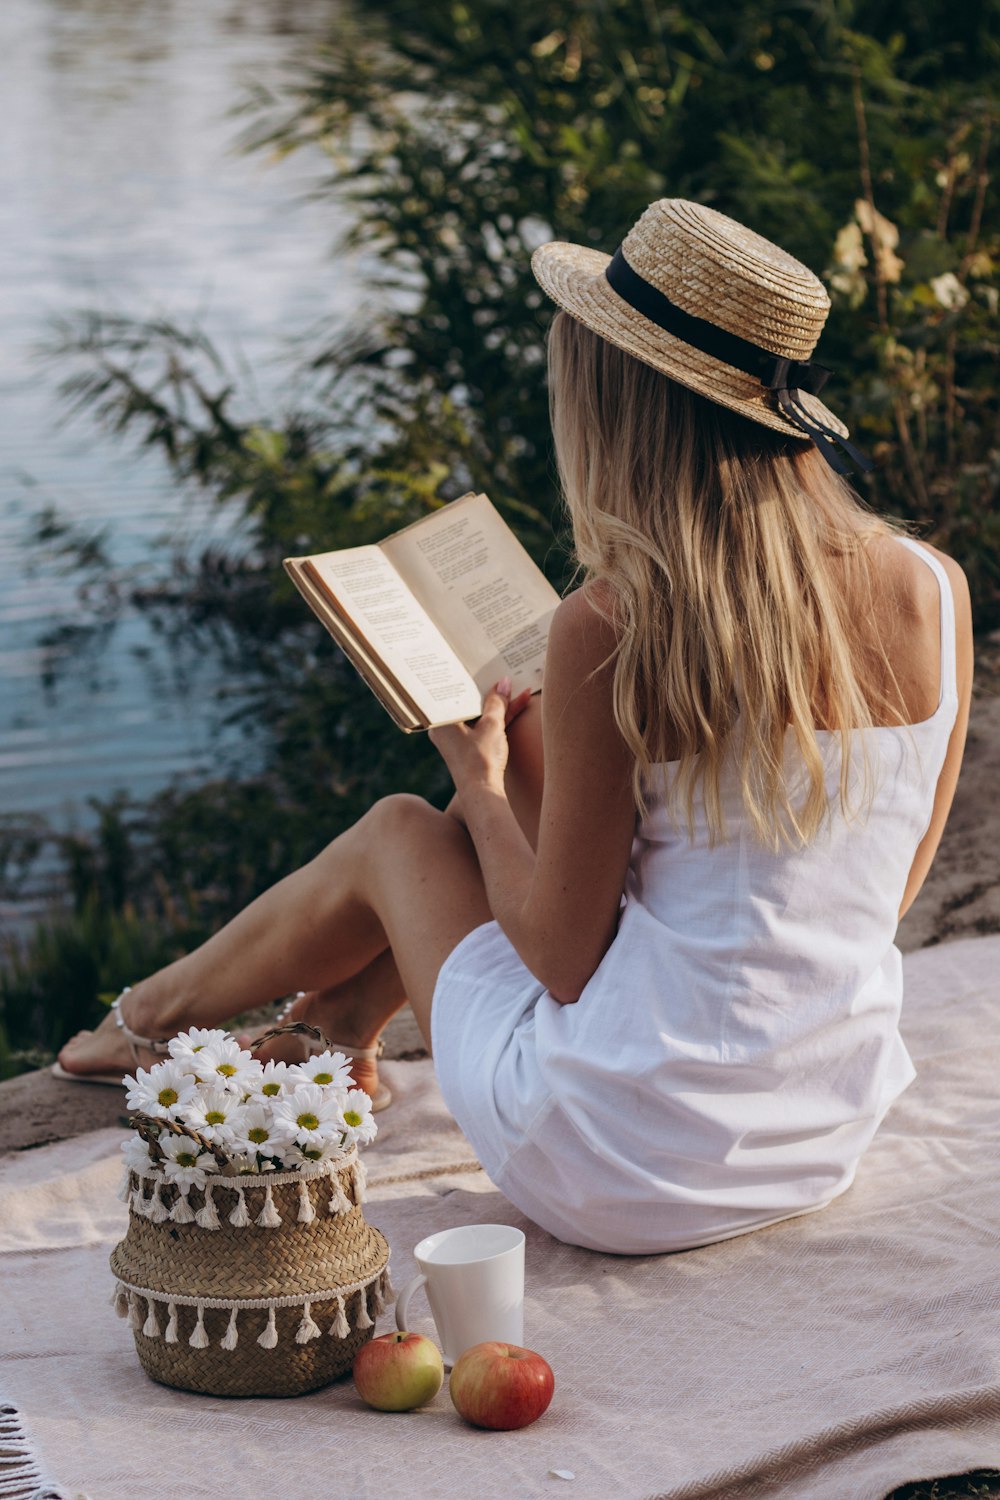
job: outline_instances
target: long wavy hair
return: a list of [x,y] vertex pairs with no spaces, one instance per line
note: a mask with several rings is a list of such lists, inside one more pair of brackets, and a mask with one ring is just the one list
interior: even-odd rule
[[[604,586],[588,592],[617,628],[613,705],[617,726],[635,758],[633,788],[638,812],[647,811],[652,772],[662,771],[665,803],[677,828],[676,808],[683,799],[689,837],[695,839],[694,791],[700,777],[710,846],[727,839],[721,779],[728,756],[733,756],[749,824],[765,848],[803,847],[817,837],[831,810],[817,728],[841,734],[840,800],[846,818],[858,815],[849,800],[852,733],[883,723],[908,722],[896,674],[870,625],[875,577],[869,539],[912,534],[908,523],[878,516],[824,461],[813,445],[774,432],[698,395],[621,350],[561,310],[553,318],[548,337],[550,411],[561,490],[571,519],[578,575]],[[800,753],[806,792],[795,805],[786,774],[788,726]],[[868,808],[876,790],[863,732],[863,800]]]

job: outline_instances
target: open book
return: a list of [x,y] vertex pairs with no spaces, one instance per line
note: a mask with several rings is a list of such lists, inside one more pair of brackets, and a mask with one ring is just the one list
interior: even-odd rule
[[469,493],[376,544],[283,561],[300,592],[397,724],[407,732],[479,717],[484,696],[503,675],[512,678],[513,693],[540,689],[549,625],[560,598],[484,494]]

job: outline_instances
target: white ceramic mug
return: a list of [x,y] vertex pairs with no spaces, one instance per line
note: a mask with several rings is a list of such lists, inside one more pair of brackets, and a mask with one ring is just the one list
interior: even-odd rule
[[431,1234],[415,1246],[414,1256],[421,1273],[404,1288],[395,1301],[397,1329],[408,1332],[407,1317],[411,1298],[420,1287],[424,1286],[442,1346],[444,1363],[451,1367],[464,1350],[480,1342],[499,1341],[523,1345],[524,1256],[525,1236],[521,1231],[505,1224],[465,1225]]

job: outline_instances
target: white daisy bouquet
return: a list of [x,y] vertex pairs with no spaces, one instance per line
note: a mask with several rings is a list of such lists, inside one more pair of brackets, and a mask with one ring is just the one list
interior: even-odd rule
[[[123,1145],[126,1167],[144,1174],[156,1169],[185,1194],[192,1186],[203,1190],[210,1175],[232,1176],[259,1173],[309,1171],[342,1156],[351,1148],[368,1144],[377,1133],[368,1093],[353,1086],[349,1060],[343,1053],[326,1050],[300,1064],[262,1063],[224,1030],[192,1028],[169,1041],[169,1058],[126,1077],[127,1103],[137,1135]],[[318,1033],[300,1023],[283,1029]]]

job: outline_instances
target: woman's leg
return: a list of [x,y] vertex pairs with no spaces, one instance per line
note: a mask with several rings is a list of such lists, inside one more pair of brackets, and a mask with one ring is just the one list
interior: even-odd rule
[[[359,984],[356,1003],[343,1006],[338,1029],[342,1041],[360,1046],[370,1044],[399,1005],[399,985],[410,1001],[425,1038],[429,1043],[431,998],[440,964],[462,937],[491,916],[474,847],[462,824],[416,797],[387,797],[307,865],[268,890],[198,949],[138,984],[127,1000],[130,1027],[143,1035],[168,1036],[191,1025],[216,1026],[237,1012],[298,988],[325,991],[358,977],[390,947],[399,982]],[[60,1058],[70,1071],[131,1065],[112,1017],[65,1049]]]
[[[428,1043],[430,998],[440,961],[467,931],[490,917],[475,851],[456,807],[444,815],[415,797],[386,798],[308,864],[266,891],[202,946],[136,985],[126,1002],[130,1027],[144,1036],[169,1036],[191,1025],[216,1026],[244,1011],[301,988],[308,999],[325,998],[325,1008],[313,1010],[317,1023],[347,1044],[368,1045],[408,997]],[[539,701],[537,697],[509,728],[512,756],[507,782],[512,805],[533,844],[536,837],[542,775]],[[58,1054],[64,1068],[82,1073],[131,1068],[133,1059],[110,1015],[95,1031],[78,1033]],[[408,923],[424,914],[429,925],[421,953],[411,953]],[[420,853],[426,862],[412,868],[407,859]],[[403,959],[392,934],[408,949]],[[421,987],[417,995],[408,988],[414,978]],[[387,908],[390,899],[398,900],[398,912]]]
[[[304,992],[293,1002],[289,1019],[315,1026],[337,1045],[369,1046],[352,1035],[351,1019],[358,1009],[366,1013],[375,1006],[388,1020],[408,1002],[391,949],[387,948],[354,977],[322,990]],[[306,1039],[296,1033],[271,1039],[256,1050],[255,1055],[263,1061],[274,1059],[290,1063],[301,1062],[307,1053]],[[355,1058],[351,1070],[357,1085],[374,1096],[378,1086],[378,1065],[374,1059]],[[274,1025],[273,1021],[248,1031],[236,1031],[237,1041],[244,1047],[252,1047],[258,1038]]]
[[[406,1003],[407,997],[390,949],[386,949],[370,966],[350,980],[325,990],[308,992],[292,1007],[291,1018],[312,1024],[330,1036],[346,1042],[346,1017],[357,1005],[367,1010],[372,1005],[371,991],[381,989],[387,1019]],[[541,732],[541,700],[537,695],[508,727],[510,751],[504,784],[510,804],[532,848],[536,848],[544,774]],[[301,1041],[293,1036],[265,1044],[259,1055],[265,1059],[273,1057],[293,1061],[302,1055]],[[360,1084],[363,1076],[374,1084],[377,1075],[374,1063],[356,1065]],[[460,802],[456,794],[445,811],[464,826]],[[245,1034],[244,1046],[265,1029],[261,1028],[255,1033]]]

